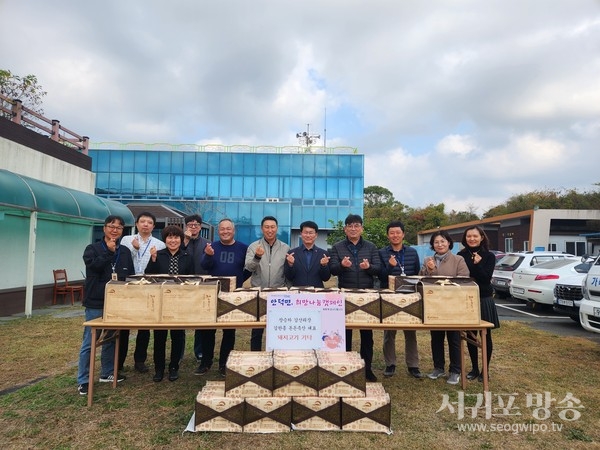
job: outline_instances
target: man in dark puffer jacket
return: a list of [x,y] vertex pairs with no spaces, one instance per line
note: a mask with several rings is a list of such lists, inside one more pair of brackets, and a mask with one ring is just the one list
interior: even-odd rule
[[[330,266],[331,274],[338,277],[338,287],[348,289],[372,289],[374,285],[374,278],[378,275],[380,268],[380,260],[377,247],[373,243],[362,238],[363,228],[363,220],[359,215],[349,214],[345,220],[344,231],[346,235],[345,239],[334,244],[331,251]],[[378,380],[371,369],[373,354],[373,330],[360,330],[361,341],[360,354],[365,362],[365,372],[367,381],[373,382]],[[352,329],[346,329],[346,351],[352,351]]]

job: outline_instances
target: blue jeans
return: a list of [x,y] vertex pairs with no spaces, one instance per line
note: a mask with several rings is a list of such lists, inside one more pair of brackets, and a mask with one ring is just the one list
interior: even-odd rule
[[[91,342],[92,338],[91,333],[91,327],[84,327],[82,344],[79,355],[79,362],[77,380],[78,384],[89,383],[89,372],[90,362]],[[112,374],[114,369],[114,358],[115,344],[114,340],[103,345],[101,352],[101,366],[100,377],[106,377]],[[102,317],[103,313],[102,309],[85,308],[85,321],[89,321],[97,318]]]

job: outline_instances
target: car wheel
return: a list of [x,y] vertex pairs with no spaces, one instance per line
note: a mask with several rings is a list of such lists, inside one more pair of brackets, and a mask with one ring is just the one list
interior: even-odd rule
[[497,298],[504,299],[508,297],[509,295],[506,293],[495,290],[495,297]]
[[580,316],[578,315],[570,315],[569,317],[574,321],[579,324],[581,325],[580,318]]

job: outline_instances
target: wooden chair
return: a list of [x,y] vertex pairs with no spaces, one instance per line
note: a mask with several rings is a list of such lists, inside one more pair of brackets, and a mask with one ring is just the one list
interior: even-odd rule
[[53,270],[54,282],[53,303],[51,304],[56,304],[57,295],[64,295],[66,300],[66,295],[71,295],[71,305],[74,305],[75,292],[79,294],[79,299],[82,300],[84,292],[84,285],[69,285],[67,277],[66,269],[57,269]]

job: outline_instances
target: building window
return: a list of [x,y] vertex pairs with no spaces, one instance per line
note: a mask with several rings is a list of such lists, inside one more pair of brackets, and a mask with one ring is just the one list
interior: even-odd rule
[[513,238],[505,238],[505,252],[513,252]]
[[523,244],[523,249],[524,251],[528,251],[530,250],[529,245],[529,241],[524,241]]
[[551,251],[556,252],[557,250],[557,244],[555,243],[549,243],[548,246],[548,251]]

